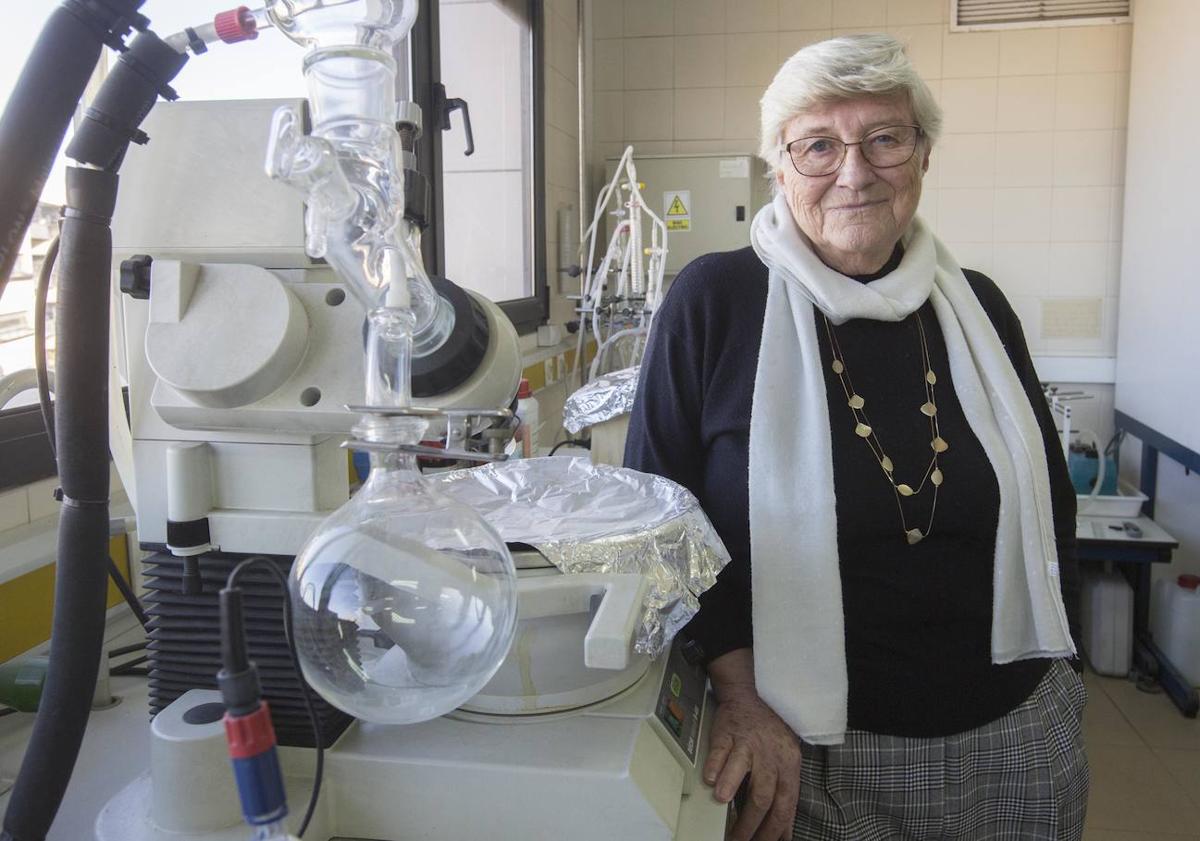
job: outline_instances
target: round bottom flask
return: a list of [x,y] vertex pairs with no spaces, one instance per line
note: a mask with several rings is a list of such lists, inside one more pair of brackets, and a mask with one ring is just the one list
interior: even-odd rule
[[421,478],[413,454],[372,454],[372,471],[360,491],[322,524],[297,557],[290,579],[294,634],[305,678],[326,701],[358,718],[375,723],[402,724],[428,720],[455,709],[478,692],[498,670],[511,644],[517,616],[516,576],[512,558],[500,536],[473,511],[437,493]]

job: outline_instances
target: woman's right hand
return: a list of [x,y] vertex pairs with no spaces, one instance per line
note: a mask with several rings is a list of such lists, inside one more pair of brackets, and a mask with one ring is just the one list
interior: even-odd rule
[[741,649],[724,655],[710,663],[709,671],[718,703],[709,745],[709,755],[703,770],[704,781],[713,786],[715,799],[727,803],[733,799],[748,774],[748,790],[730,837],[730,841],[778,841],[791,839],[800,786],[801,754],[799,740],[791,729],[758,695],[753,683],[753,662],[751,649]]

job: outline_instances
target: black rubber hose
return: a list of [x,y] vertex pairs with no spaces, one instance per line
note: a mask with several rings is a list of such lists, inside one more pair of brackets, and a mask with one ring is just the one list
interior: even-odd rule
[[112,30],[124,35],[144,0],[70,0],[52,11],[37,39],[0,120],[0,292],[2,296],[25,233],[66,130],[97,63],[105,41],[112,41]]
[[169,100],[177,99],[177,95],[167,82],[175,77],[188,60],[187,52],[179,53],[150,30],[137,34],[112,68],[90,107],[85,112],[67,148],[67,156],[73,160],[103,169],[117,171],[131,142],[144,143],[150,139],[138,128],[160,96]]
[[108,410],[109,310],[111,247],[110,223],[116,199],[116,173],[70,167],[67,172],[67,207],[61,233],[59,261],[59,301],[57,309],[56,424],[59,478],[63,493],[58,535],[55,604],[50,650],[50,666],[34,729],[4,819],[1,841],[44,841],[69,782],[87,724],[102,651],[105,622],[109,519]]
[[[49,247],[38,277],[35,295],[35,322],[34,326],[35,366],[39,403],[52,454],[56,457],[55,430],[47,364],[46,341],[46,310],[51,277],[59,250],[59,237],[56,236]],[[149,619],[131,586],[124,578],[113,559],[108,557],[108,567],[110,578],[144,629],[148,629]]]

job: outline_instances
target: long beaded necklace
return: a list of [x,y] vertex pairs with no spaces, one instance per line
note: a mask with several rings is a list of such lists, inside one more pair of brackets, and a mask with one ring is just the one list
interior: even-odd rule
[[[885,451],[865,412],[865,400],[854,387],[832,324],[826,315],[824,319],[833,358],[831,365],[833,372],[838,376],[856,424],[854,433],[867,442],[894,493],[903,531],[909,545],[914,545],[930,534],[937,506],[938,493],[945,477],[938,463],[939,455],[949,450],[949,444],[940,436],[934,387],[938,380],[932,368],[923,322],[918,310],[916,316],[922,356],[923,382],[926,399],[918,410],[929,419],[931,434],[930,446],[934,454],[915,490],[910,483],[898,482],[894,474],[894,463]],[[901,498],[919,495],[927,484],[933,486],[934,499],[926,529],[909,527]]]

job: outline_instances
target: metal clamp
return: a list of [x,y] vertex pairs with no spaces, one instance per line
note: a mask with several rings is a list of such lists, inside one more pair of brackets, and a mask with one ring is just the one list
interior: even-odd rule
[[474,420],[486,419],[509,420],[514,414],[508,409],[444,409],[428,407],[393,407],[346,405],[346,409],[354,413],[384,418],[411,417],[429,420],[436,419],[446,419],[446,433],[443,448],[417,444],[396,444],[352,438],[343,442],[341,447],[372,452],[404,452],[427,457],[484,462],[502,462],[509,458],[504,452],[486,453],[467,450],[466,445]]

